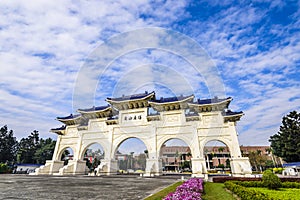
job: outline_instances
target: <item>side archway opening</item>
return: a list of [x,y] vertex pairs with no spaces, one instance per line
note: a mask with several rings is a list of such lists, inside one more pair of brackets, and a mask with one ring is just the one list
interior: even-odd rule
[[163,143],[163,144],[160,149],[160,158],[162,159],[162,163],[163,173],[191,173],[192,171],[192,164],[191,160],[192,156],[190,147],[184,141],[180,139],[174,138],[175,139],[170,139]]
[[74,152],[72,148],[71,147],[68,147],[64,148],[61,152],[59,157],[61,161],[64,161],[64,165],[68,165],[69,160],[73,160],[74,154]]
[[142,140],[132,137],[134,138],[128,138],[122,141],[118,146],[115,152],[114,156],[117,161],[118,167],[118,173],[123,174],[129,174],[136,173],[140,174],[145,172],[146,164],[146,160],[148,157],[148,151],[146,146]]
[[203,150],[206,166],[207,172],[210,174],[216,174],[214,173],[221,174],[227,174],[231,173],[231,168],[230,163],[231,155],[230,148],[223,142],[219,140],[211,140],[206,143]]

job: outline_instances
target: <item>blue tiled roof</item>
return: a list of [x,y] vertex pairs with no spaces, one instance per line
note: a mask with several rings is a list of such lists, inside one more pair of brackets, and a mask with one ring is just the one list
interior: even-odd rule
[[155,92],[153,91],[150,93],[149,93],[146,91],[145,93],[137,94],[136,94],[125,96],[114,98],[107,98],[107,100],[120,101],[132,100],[141,99],[153,94],[155,94]]
[[54,131],[65,130],[66,128],[66,126],[62,125],[64,126],[62,126],[58,128],[53,128],[50,130]]
[[184,115],[188,117],[191,116],[199,116],[199,114],[195,113],[187,113]]
[[229,100],[232,98],[230,97],[226,98],[224,98],[218,99],[220,98],[206,99],[198,99],[196,103],[201,104],[208,104],[219,103],[224,101]]
[[230,111],[232,110],[228,110],[222,114],[225,116],[230,116],[234,115],[243,114],[243,112],[242,111],[236,112]]
[[63,117],[57,117],[58,120],[63,120],[74,119],[82,115],[78,114],[75,115],[71,114],[70,114],[69,116]]
[[111,106],[109,105],[105,105],[107,106],[101,106],[95,107],[95,106],[91,108],[85,109],[78,109],[79,113],[81,111],[86,112],[99,111],[107,109],[107,108]]
[[172,102],[181,101],[191,97],[194,97],[194,95],[189,95],[191,96],[179,96],[173,97],[163,98],[163,97],[159,99],[157,99],[151,102],[161,103],[165,103]]

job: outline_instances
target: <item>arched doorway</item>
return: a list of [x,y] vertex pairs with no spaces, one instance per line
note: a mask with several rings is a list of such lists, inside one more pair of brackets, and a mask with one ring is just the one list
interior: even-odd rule
[[137,138],[133,137],[132,138],[128,138],[122,141],[118,146],[115,152],[114,156],[117,161],[118,169],[118,173],[123,174],[127,174],[136,173],[140,174],[145,172],[146,165],[146,161],[148,156],[148,151],[146,146],[143,141]]
[[159,154],[162,161],[162,165],[163,173],[191,173],[192,171],[192,165],[191,160],[192,156],[190,148],[184,141],[180,139],[174,138],[175,139],[170,139],[163,143],[163,145],[161,146]]
[[88,145],[84,151],[83,160],[87,161],[86,162],[86,166],[88,170],[84,173],[90,172],[93,172],[100,164],[102,159],[104,159],[105,153],[103,147],[98,143],[93,143],[89,145]]
[[64,148],[61,152],[60,156],[59,156],[61,161],[64,161],[64,165],[68,165],[69,161],[69,160],[73,160],[74,156],[74,152],[72,148],[71,147],[68,147]]
[[231,165],[230,167],[231,153],[229,147],[223,142],[219,140],[211,140],[205,144],[204,149],[203,151],[206,165],[206,167],[208,174],[222,173],[223,174],[227,173],[231,173]]

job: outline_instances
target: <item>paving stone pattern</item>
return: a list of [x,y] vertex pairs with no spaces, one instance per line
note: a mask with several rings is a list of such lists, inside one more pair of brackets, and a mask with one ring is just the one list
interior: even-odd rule
[[44,199],[42,200],[49,199],[54,200],[58,199],[71,200],[79,199],[90,200],[129,200],[142,199],[177,181],[177,179],[171,178],[148,178],[133,176],[94,177],[82,176],[70,176],[66,177],[58,176],[40,176],[18,175],[0,175],[0,199],[10,200],[25,199]]

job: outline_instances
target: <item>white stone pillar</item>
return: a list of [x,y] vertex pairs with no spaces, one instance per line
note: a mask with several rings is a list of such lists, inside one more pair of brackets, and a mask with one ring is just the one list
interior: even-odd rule
[[59,156],[60,146],[60,145],[62,138],[62,136],[60,135],[58,135],[55,148],[53,153],[52,160],[54,161],[55,160],[60,161],[61,159],[56,156]]

